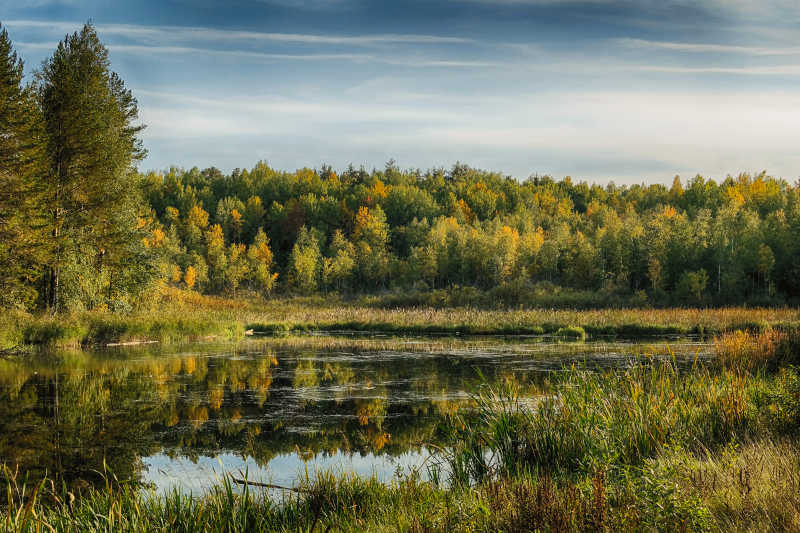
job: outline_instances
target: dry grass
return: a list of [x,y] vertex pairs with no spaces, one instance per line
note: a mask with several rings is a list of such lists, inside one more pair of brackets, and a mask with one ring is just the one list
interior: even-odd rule
[[251,322],[283,323],[294,326],[305,326],[323,329],[358,327],[369,329],[385,325],[389,331],[400,328],[443,331],[460,330],[466,333],[485,333],[509,331],[536,332],[537,326],[544,332],[554,332],[562,327],[579,326],[591,334],[684,333],[719,332],[735,329],[760,329],[767,325],[800,325],[800,310],[787,308],[773,309],[724,308],[718,309],[635,309],[578,311],[566,310],[483,310],[468,308],[435,309],[428,308],[382,309],[346,306],[326,307],[308,307],[287,302],[247,311],[242,317]]
[[714,351],[719,362],[725,367],[745,371],[752,371],[762,368],[767,368],[773,370],[783,365],[795,363],[800,359],[800,333],[796,330],[786,331],[769,328],[758,332],[752,332],[737,330],[714,338]]
[[578,338],[610,335],[628,337],[698,334],[718,334],[736,330],[763,331],[775,328],[784,330],[800,328],[800,308],[637,309],[557,310],[553,309],[489,310],[466,307],[447,308],[419,307],[386,309],[344,302],[340,299],[306,298],[259,300],[234,300],[175,289],[166,289],[150,302],[149,307],[123,314],[99,310],[76,313],[55,317],[20,314],[0,322],[0,349],[12,347],[16,344],[74,346],[125,341],[158,340],[162,342],[180,342],[211,339],[239,339],[247,328],[272,335],[301,331],[378,332],[389,334],[455,334],[474,335],[503,334],[545,334]]
[[678,454],[663,460],[662,466],[670,465],[675,468],[684,486],[699,496],[714,518],[715,528],[720,531],[742,531],[763,533],[768,532],[800,531],[800,451],[796,442],[784,440],[775,442],[767,439],[747,444],[739,448],[732,446],[719,453],[698,459],[684,454]]
[[161,312],[188,311],[254,325],[281,326],[290,329],[326,330],[339,329],[360,329],[372,331],[396,331],[484,333],[555,333],[561,328],[583,328],[587,334],[628,334],[632,335],[653,334],[720,333],[739,329],[757,331],[779,326],[787,327],[800,326],[800,308],[755,308],[733,307],[728,308],[610,309],[582,310],[547,309],[490,310],[467,307],[422,307],[382,308],[345,302],[337,298],[296,298],[261,301],[233,301],[219,297],[204,296],[171,288],[162,295],[158,305]]

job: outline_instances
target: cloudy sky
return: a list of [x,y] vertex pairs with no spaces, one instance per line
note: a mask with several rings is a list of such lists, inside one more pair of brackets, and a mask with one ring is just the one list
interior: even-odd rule
[[800,9],[797,0],[393,0],[141,0],[129,3],[100,0],[0,0],[0,17],[31,73],[66,34],[91,18],[110,50],[112,63],[139,100],[149,155],[142,169],[185,166],[249,167],[262,158],[277,168],[360,165],[379,168],[392,157],[404,168],[448,167],[458,161],[524,178],[534,173],[604,182],[669,182],[675,174],[721,178],[730,173],[765,170],[794,182],[800,175]]

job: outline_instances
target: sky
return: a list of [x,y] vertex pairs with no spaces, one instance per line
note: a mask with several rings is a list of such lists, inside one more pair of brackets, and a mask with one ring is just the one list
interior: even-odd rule
[[142,0],[122,2],[103,0],[0,0],[0,19],[31,74],[64,37],[90,19],[109,50],[112,64],[138,99],[147,159],[139,165],[142,170],[215,166],[225,171],[252,166],[261,159],[278,169],[360,166],[380,169],[391,158],[402,168],[450,167],[456,161],[522,178],[535,174],[600,182],[671,182],[674,176],[722,179],[728,174],[763,171],[794,182],[800,175],[800,4],[795,0],[370,0]]

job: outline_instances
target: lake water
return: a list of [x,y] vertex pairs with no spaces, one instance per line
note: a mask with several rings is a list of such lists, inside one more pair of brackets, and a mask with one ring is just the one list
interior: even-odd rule
[[[538,338],[502,338],[450,341],[446,349],[417,352],[428,339],[393,339],[393,350],[346,347],[341,338],[330,341],[339,348],[325,348],[325,338],[307,338],[313,348],[303,347],[304,338],[295,342],[253,341],[234,344],[213,344],[161,347],[153,346],[50,353],[0,360],[0,461],[36,480],[47,473],[75,489],[101,482],[101,471],[111,471],[118,479],[141,481],[160,490],[180,489],[197,495],[229,473],[252,480],[289,486],[317,470],[375,475],[384,481],[417,468],[422,473],[431,450],[446,445],[446,427],[454,414],[471,406],[471,397],[484,382],[492,385],[513,382],[524,395],[535,395],[539,384],[553,372],[574,364],[594,368],[620,368],[632,364],[643,352],[665,352],[663,340],[640,344],[612,342],[558,343]],[[705,344],[686,339],[669,341],[671,349],[682,358],[705,357],[710,349]]]

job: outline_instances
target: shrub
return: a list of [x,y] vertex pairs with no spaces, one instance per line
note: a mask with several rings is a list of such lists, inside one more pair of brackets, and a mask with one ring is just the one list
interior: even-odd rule
[[566,327],[561,327],[555,332],[555,337],[582,341],[586,339],[586,332],[582,327],[578,326],[568,326]]

